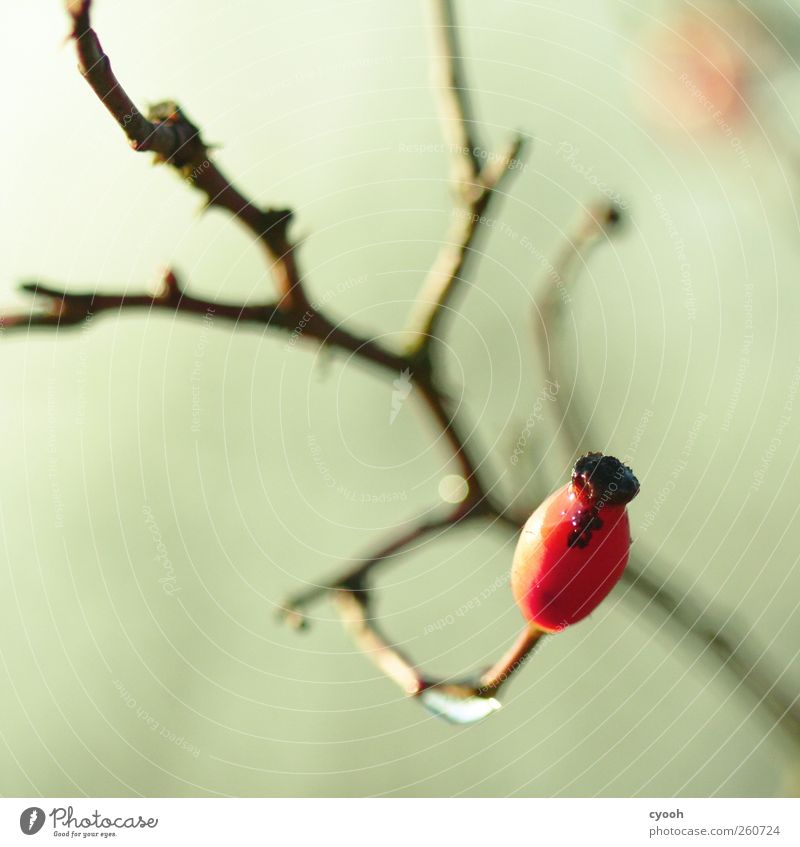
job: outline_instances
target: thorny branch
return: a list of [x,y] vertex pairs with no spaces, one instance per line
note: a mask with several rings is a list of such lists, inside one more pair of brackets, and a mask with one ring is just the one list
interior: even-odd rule
[[[302,325],[304,336],[330,348],[345,351],[367,365],[396,374],[406,369],[439,430],[444,434],[467,487],[465,499],[444,516],[433,519],[424,516],[355,563],[340,576],[288,600],[282,612],[293,625],[304,625],[307,605],[330,593],[344,622],[362,648],[405,693],[421,697],[431,709],[452,718],[452,703],[460,703],[473,719],[497,707],[493,696],[536,647],[543,633],[530,627],[495,665],[471,682],[431,682],[383,635],[371,613],[369,578],[376,567],[392,562],[426,537],[481,519],[517,534],[525,518],[496,501],[491,486],[483,477],[479,451],[463,436],[468,430],[450,409],[437,375],[435,349],[456,294],[466,283],[465,274],[488,210],[508,178],[519,166],[524,146],[522,135],[511,139],[504,150],[491,157],[477,145],[452,0],[430,0],[432,76],[437,95],[443,131],[450,152],[453,221],[411,314],[405,346],[399,350],[348,330],[309,302],[297,257],[297,244],[290,238],[291,210],[260,207],[236,187],[219,168],[198,129],[173,101],[162,102],[143,115],[117,79],[90,21],[91,0],[65,0],[82,75],[138,152],[151,152],[204,195],[206,206],[226,212],[247,230],[263,252],[277,290],[277,299],[259,304],[238,304],[198,299],[187,293],[172,270],[166,274],[160,291],[119,294],[65,291],[52,285],[29,281],[21,286],[40,307],[29,314],[0,316],[0,327],[8,330],[75,326],[97,313],[136,310],[166,310],[189,316],[215,315],[235,323],[291,332]],[[641,556],[635,556],[623,579],[647,612],[656,611],[672,625],[693,636],[722,661],[724,669],[749,690],[795,740],[800,740],[800,711],[757,666],[740,655],[742,640],[724,634],[705,609],[650,576]],[[557,367],[546,332],[557,334],[564,310],[563,289],[585,261],[590,249],[609,233],[620,217],[614,207],[592,208],[555,262],[550,288],[538,306],[544,332],[537,333],[542,361],[552,375]],[[565,404],[559,392],[563,436],[575,453],[587,434],[587,425],[577,419],[575,403]],[[665,574],[663,564],[653,569]]]

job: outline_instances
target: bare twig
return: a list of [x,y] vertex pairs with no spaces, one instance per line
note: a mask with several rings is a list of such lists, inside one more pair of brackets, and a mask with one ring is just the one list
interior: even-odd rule
[[292,216],[290,210],[260,209],[244,196],[223,173],[213,159],[197,128],[173,101],[166,101],[153,106],[146,117],[138,108],[113,73],[110,62],[90,22],[91,0],[67,0],[66,6],[73,23],[72,36],[76,44],[80,71],[97,96],[126,134],[133,148],[140,152],[154,152],[159,160],[172,166],[198,190],[205,194],[207,205],[225,210],[248,229],[265,251],[272,264],[272,271],[284,305],[301,312],[309,307],[296,262],[295,248],[288,238],[287,231]]
[[474,137],[475,123],[472,116],[469,90],[465,83],[459,36],[454,14],[452,0],[433,0],[428,5],[431,18],[431,25],[428,30],[431,44],[431,81],[438,98],[444,136],[450,149],[454,185],[466,191],[470,184],[476,181],[481,171],[480,151]]
[[328,346],[355,354],[359,360],[395,373],[408,366],[408,360],[384,347],[377,341],[353,334],[340,324],[334,325],[318,312],[309,311],[299,316],[293,311],[287,311],[282,303],[242,304],[195,298],[183,289],[174,273],[170,270],[165,277],[161,291],[154,293],[117,294],[98,292],[70,292],[49,284],[30,282],[21,285],[19,289],[45,301],[46,308],[29,313],[0,315],[0,326],[5,330],[26,330],[39,328],[70,327],[81,323],[85,318],[103,313],[119,313],[134,310],[164,310],[195,317],[208,314],[243,325],[255,325],[300,335]]
[[45,300],[47,308],[24,315],[0,316],[0,325],[5,329],[67,327],[79,324],[89,317],[105,312],[118,312],[124,310],[165,310],[190,314],[194,316],[212,314],[217,317],[237,322],[279,326],[285,329],[285,316],[275,303],[241,305],[194,298],[184,292],[174,272],[170,271],[165,276],[161,290],[156,293],[121,294],[68,292],[50,285],[35,282],[25,283],[20,286],[21,290]]
[[761,658],[748,637],[731,636],[727,632],[747,632],[747,627],[729,614],[723,623],[721,614],[714,615],[693,596],[686,594],[680,596],[672,589],[649,576],[646,570],[654,565],[657,571],[665,573],[666,564],[651,557],[648,565],[640,555],[633,555],[623,580],[631,590],[640,594],[646,608],[657,610],[669,626],[698,641],[704,646],[705,651],[721,660],[722,668],[750,693],[757,704],[770,713],[774,723],[800,743],[800,697],[783,692],[772,674],[767,674],[759,666]]
[[[540,360],[553,381],[563,384],[558,378],[556,361],[553,352],[556,348],[553,342],[555,338],[561,337],[565,313],[565,304],[569,302],[577,275],[584,267],[593,248],[602,242],[621,221],[620,213],[616,206],[605,203],[591,206],[583,210],[579,221],[572,235],[567,238],[549,271],[544,293],[536,304],[534,318],[536,325],[534,336],[537,342]],[[552,397],[559,414],[559,431],[574,454],[571,459],[576,457],[585,438],[585,427],[574,413],[575,404],[568,392],[558,391]]]
[[345,626],[361,649],[385,675],[398,684],[405,695],[416,696],[425,688],[426,684],[409,659],[396,647],[390,644],[382,634],[375,621],[370,617],[368,600],[362,591],[340,588],[334,592],[334,599]]
[[447,312],[459,282],[463,280],[463,272],[481,224],[485,223],[490,202],[504,179],[520,165],[524,142],[522,135],[513,139],[502,153],[494,157],[483,156],[473,137],[474,126],[465,79],[451,0],[431,0],[432,78],[438,97],[441,122],[451,164],[451,179],[455,205],[452,222],[441,249],[424,283],[409,322],[410,329],[409,350],[413,353],[424,351],[437,336],[440,323]]
[[[386,676],[397,684],[406,696],[419,696],[425,705],[446,719],[457,722],[468,722],[485,716],[497,708],[496,694],[522,666],[546,632],[533,625],[527,626],[513,645],[497,662],[474,682],[454,682],[447,680],[435,680],[423,677],[409,658],[383,635],[377,622],[371,615],[368,595],[362,590],[355,588],[338,588],[332,596],[345,626],[361,649]],[[488,708],[480,702],[488,702]]]
[[279,610],[281,616],[295,627],[304,627],[307,621],[304,611],[309,605],[332,591],[343,589],[364,593],[370,590],[368,579],[375,568],[396,562],[399,556],[414,548],[417,543],[434,534],[486,515],[491,510],[484,498],[474,502],[466,501],[449,513],[439,518],[428,518],[423,516],[411,522],[410,527],[369,553],[355,565],[340,573],[332,580],[326,583],[313,586],[289,599]]
[[479,252],[475,249],[475,240],[483,225],[488,223],[487,211],[498,187],[506,175],[514,172],[510,169],[511,163],[520,162],[524,141],[520,136],[501,158],[499,166],[495,167],[481,179],[468,199],[458,194],[449,231],[418,296],[410,321],[410,351],[417,351],[430,345],[439,334],[441,324],[450,309],[459,284],[464,281],[464,270],[470,256]]

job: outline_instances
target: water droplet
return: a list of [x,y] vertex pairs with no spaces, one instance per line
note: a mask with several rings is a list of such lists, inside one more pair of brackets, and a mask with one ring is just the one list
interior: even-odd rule
[[502,704],[496,699],[491,697],[482,697],[475,694],[466,694],[455,686],[433,686],[425,690],[419,695],[419,699],[428,710],[435,715],[455,724],[471,724],[500,709]]

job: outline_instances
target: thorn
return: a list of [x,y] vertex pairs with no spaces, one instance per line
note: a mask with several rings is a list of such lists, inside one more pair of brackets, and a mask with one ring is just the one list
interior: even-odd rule
[[327,343],[321,340],[318,345],[318,354],[314,359],[312,367],[321,382],[325,382],[330,374],[333,357],[332,351]]
[[169,303],[177,302],[182,297],[182,288],[176,275],[172,269],[168,269],[163,277],[161,290],[157,298]]
[[211,198],[206,196],[201,201],[198,206],[196,210],[196,215],[200,217],[204,216],[207,212],[213,208],[213,204]]
[[264,229],[268,231],[274,228],[283,235],[286,231],[292,220],[293,216],[293,211],[287,208],[279,209],[268,208],[262,212]]
[[288,605],[278,609],[277,613],[277,617],[284,622],[291,628],[298,631],[306,629],[309,627],[307,619],[300,610],[293,606]]

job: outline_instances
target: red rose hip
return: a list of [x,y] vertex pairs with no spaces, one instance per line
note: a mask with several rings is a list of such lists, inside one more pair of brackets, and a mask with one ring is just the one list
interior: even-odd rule
[[626,506],[639,492],[639,483],[630,469],[615,458],[598,453],[589,453],[578,460],[569,483],[551,495],[538,507],[525,524],[514,555],[511,578],[513,594],[525,618],[533,625],[546,632],[555,632],[584,618],[591,613],[610,592],[621,576],[628,561],[630,536]]

